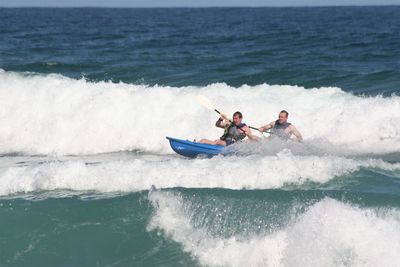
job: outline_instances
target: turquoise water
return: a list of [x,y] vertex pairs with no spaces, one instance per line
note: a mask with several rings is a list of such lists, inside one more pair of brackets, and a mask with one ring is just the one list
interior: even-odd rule
[[[190,9],[0,9],[0,158],[0,266],[399,266],[400,262],[400,101],[399,93],[400,41],[400,7],[334,7],[328,8],[226,8]],[[244,142],[236,146],[232,155],[210,158],[186,159],[172,152],[165,135],[190,140],[197,138],[218,138],[222,133],[213,126],[218,115],[202,107],[195,99],[198,94],[207,96],[219,110],[228,114],[241,110],[248,125],[260,126],[275,120],[280,109],[288,109],[290,120],[306,137],[302,144],[262,138],[259,142]]]

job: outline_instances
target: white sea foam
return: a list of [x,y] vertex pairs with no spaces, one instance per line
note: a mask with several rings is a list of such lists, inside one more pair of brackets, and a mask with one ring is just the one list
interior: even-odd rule
[[305,89],[301,87],[273,85],[243,86],[235,88],[222,84],[213,84],[203,87],[182,87],[150,86],[105,82],[89,82],[83,79],[77,80],[64,77],[60,75],[24,75],[3,70],[0,74],[0,141],[0,154],[19,152],[27,154],[74,154],[78,155],[130,150],[142,150],[160,153],[172,153],[165,139],[167,135],[187,139],[203,137],[218,138],[222,132],[213,126],[217,114],[205,109],[197,103],[195,96],[200,93],[211,99],[220,110],[228,114],[238,110],[243,112],[246,122],[256,127],[274,120],[281,109],[287,109],[290,113],[290,121],[295,124],[307,140],[324,139],[328,143],[363,153],[385,153],[400,151],[400,97],[360,97],[344,92],[338,88],[325,88]]
[[400,164],[393,164],[378,160],[356,160],[339,157],[301,156],[292,155],[289,151],[283,151],[274,156],[225,157],[221,156],[210,159],[187,160],[179,157],[161,156],[144,156],[129,158],[119,158],[99,161],[95,159],[75,159],[46,161],[39,163],[26,163],[20,165],[0,164],[0,195],[8,195],[20,192],[28,192],[48,190],[69,190],[107,192],[135,192],[149,189],[152,184],[160,188],[171,188],[175,187],[198,188],[258,189],[279,188],[286,184],[301,184],[307,181],[322,183],[326,182],[335,177],[347,174],[358,170],[362,167],[369,168],[377,168],[389,171],[395,171],[400,170]]
[[228,238],[212,235],[208,229],[194,227],[186,209],[184,199],[171,193],[155,191],[149,197],[156,209],[154,216],[148,226],[149,231],[160,229],[168,237],[182,245],[183,249],[197,258],[201,265],[212,266],[400,266],[400,213],[396,210],[388,210],[384,213],[379,213],[371,209],[362,209],[327,198],[310,207],[304,214],[288,222],[286,226],[280,229],[252,236],[233,236]]

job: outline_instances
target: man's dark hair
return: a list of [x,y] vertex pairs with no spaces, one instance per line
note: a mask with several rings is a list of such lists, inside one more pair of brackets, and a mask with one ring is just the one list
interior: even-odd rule
[[233,117],[237,115],[238,116],[240,117],[238,118],[242,118],[243,116],[241,112],[237,111],[233,114]]
[[286,110],[283,110],[279,112],[282,113],[286,114],[286,116],[287,118],[289,114]]

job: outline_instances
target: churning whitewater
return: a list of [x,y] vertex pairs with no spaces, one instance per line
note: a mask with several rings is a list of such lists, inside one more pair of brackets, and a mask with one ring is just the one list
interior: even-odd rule
[[[204,87],[180,87],[152,86],[105,82],[90,82],[84,79],[77,80],[58,75],[23,74],[1,71],[0,76],[0,124],[9,126],[0,129],[0,152],[4,155],[20,155],[12,158],[3,158],[0,174],[0,196],[41,191],[61,190],[106,192],[138,192],[149,189],[152,184],[162,188],[184,187],[190,188],[263,189],[279,188],[288,184],[299,185],[310,182],[325,183],[335,178],[358,173],[364,169],[380,171],[390,175],[398,175],[400,166],[395,159],[400,148],[400,124],[395,123],[399,118],[395,111],[400,107],[400,97],[394,96],[389,98],[356,96],[336,88],[306,89],[294,86],[263,85],[234,88],[223,84],[214,84]],[[267,139],[239,144],[231,156],[219,156],[212,159],[188,160],[173,154],[164,136],[170,135],[184,138],[217,137],[221,134],[213,125],[216,115],[202,107],[195,99],[199,93],[213,100],[220,109],[229,114],[237,110],[243,111],[247,124],[259,126],[274,119],[282,107],[290,111],[290,119],[306,137],[303,144],[272,141]]]
[[217,115],[205,109],[196,101],[196,95],[201,94],[211,99],[218,108],[229,115],[239,109],[244,115],[244,120],[247,124],[257,127],[275,120],[280,110],[285,109],[290,113],[289,119],[304,135],[307,143],[318,142],[322,149],[333,145],[338,150],[356,153],[380,154],[393,153],[400,151],[400,113],[400,97],[358,96],[343,91],[339,88],[321,88],[307,89],[295,86],[261,84],[256,86],[243,86],[235,88],[222,83],[209,85],[204,87],[178,87],[135,85],[131,84],[106,82],[89,82],[83,78],[77,80],[54,74],[42,75],[0,71],[0,124],[7,126],[0,129],[0,154],[44,155],[83,155],[137,150],[152,153],[170,154],[171,151],[164,136],[171,136],[187,139],[192,139],[204,137],[217,138],[222,134],[213,125]]
[[[271,219],[267,215],[271,209],[262,203],[265,214],[254,215],[251,211],[251,206],[244,210],[240,202],[234,203],[214,203],[213,209],[202,209],[197,198],[189,199],[175,193],[153,192],[149,197],[155,207],[156,211],[147,230],[159,230],[163,234],[181,244],[184,250],[196,256],[202,265],[209,266],[363,266],[396,266],[400,264],[400,258],[398,254],[400,247],[400,213],[396,210],[383,210],[365,209],[342,203],[330,198],[325,198],[307,207],[300,214],[289,216],[285,215],[275,216],[279,222],[271,223]],[[302,209],[304,204],[299,204],[290,208],[291,214],[296,214],[296,209]],[[237,218],[239,209],[242,213]],[[240,232],[235,231],[239,226]],[[232,223],[232,219],[239,219]],[[236,209],[232,204],[238,205]]]
[[197,188],[255,189],[262,189],[279,188],[287,184],[300,185],[310,182],[325,183],[334,178],[357,173],[363,169],[369,169],[389,175],[400,175],[400,163],[389,163],[379,159],[350,159],[342,157],[327,156],[323,157],[315,156],[296,156],[287,151],[283,151],[274,156],[266,156],[226,157],[220,156],[209,159],[202,159],[190,160],[177,157],[171,157],[151,155],[133,156],[119,155],[116,159],[114,155],[99,157],[90,157],[82,159],[66,158],[62,160],[17,158],[14,162],[3,163],[0,173],[0,197],[20,193],[29,193],[37,191],[69,190],[78,191],[93,191],[102,193],[113,192],[138,192],[149,189],[153,184],[160,188],[172,188],[176,187]]

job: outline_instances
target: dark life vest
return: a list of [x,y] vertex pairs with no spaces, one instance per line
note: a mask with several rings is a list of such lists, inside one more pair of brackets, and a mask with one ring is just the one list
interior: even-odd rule
[[287,122],[283,123],[280,123],[278,119],[277,121],[276,119],[274,127],[272,129],[273,134],[281,138],[285,139],[289,139],[291,134],[286,133],[284,130],[292,124]]
[[227,142],[227,144],[231,144],[237,141],[239,141],[245,138],[246,136],[242,130],[240,128],[247,126],[245,123],[241,123],[238,125],[233,124],[235,123],[231,123],[225,130],[224,134],[219,138],[222,140],[223,140]]

